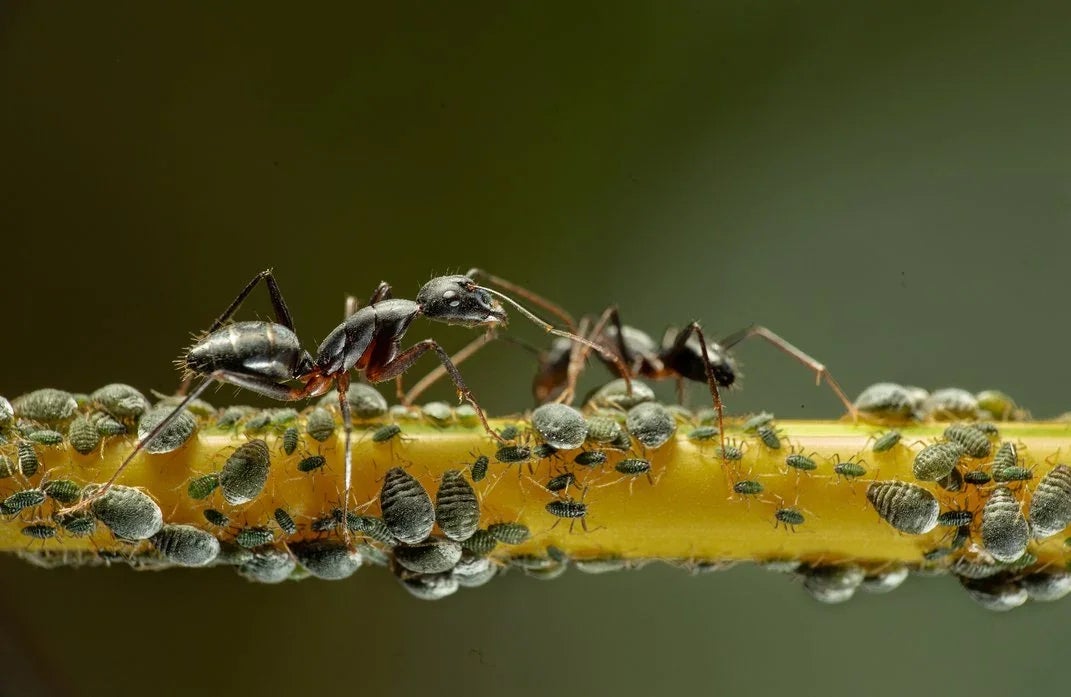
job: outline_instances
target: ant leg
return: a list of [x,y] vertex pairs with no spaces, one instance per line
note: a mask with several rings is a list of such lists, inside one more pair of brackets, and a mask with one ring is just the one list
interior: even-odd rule
[[[445,366],[441,365],[431,371],[414,385],[410,390],[399,396],[401,405],[409,406],[425,391],[432,385],[448,373]],[[495,338],[493,330],[481,335],[461,349],[451,357],[452,363],[456,366],[461,364]]]
[[258,273],[242,290],[227,308],[211,326],[207,333],[212,333],[218,329],[235,314],[241,305],[258,283],[262,280],[267,284],[276,317],[277,322],[295,332],[294,322],[271,269],[267,269]]
[[508,442],[490,427],[485,413],[465,383],[463,378],[451,360],[449,355],[435,340],[426,339],[401,352],[388,362],[378,365],[370,365],[365,368],[365,375],[370,382],[375,383],[386,381],[404,373],[427,351],[434,350],[443,366],[449,374],[457,389],[459,396],[469,402],[474,408],[485,430],[501,443]]
[[671,350],[683,349],[691,334],[696,334],[700,345],[708,386],[712,397],[713,405],[717,413],[720,443],[723,462],[728,462],[725,456],[725,434],[723,412],[723,404],[721,400],[717,382],[714,375],[712,364],[709,357],[707,340],[698,323],[693,321],[678,334]]
[[514,294],[543,309],[560,319],[571,331],[575,331],[576,323],[572,316],[560,306],[526,288],[491,274],[480,268],[472,268],[464,275],[475,281],[482,278],[507,291]]
[[726,350],[748,338],[754,336],[760,337],[812,370],[816,373],[816,385],[821,383],[823,378],[843,404],[855,423],[858,419],[858,414],[853,404],[824,365],[767,328],[760,325],[752,325],[732,334],[719,342]]
[[353,427],[351,417],[351,411],[347,396],[350,379],[348,372],[336,377],[336,385],[344,432],[344,488],[342,496],[342,525],[344,540],[349,541],[349,530],[346,524],[351,486],[352,468],[352,459],[351,444]]
[[391,285],[385,281],[381,281],[370,298],[368,305],[373,305],[381,301],[393,298],[393,294]]
[[[553,401],[562,404],[571,405],[574,399],[576,386],[579,376],[590,350],[580,344],[573,342],[570,347],[569,358],[566,369],[566,383],[561,392]],[[577,332],[580,336],[597,337],[597,333],[588,334],[590,321],[588,317],[583,317],[580,322]]]
[[345,299],[344,310],[344,315],[343,320],[347,319],[354,314],[360,309],[360,302],[354,295],[347,295]]

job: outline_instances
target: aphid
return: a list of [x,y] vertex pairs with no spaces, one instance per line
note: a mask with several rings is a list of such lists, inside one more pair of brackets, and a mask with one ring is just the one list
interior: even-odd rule
[[564,404],[554,403],[540,405],[534,410],[531,418],[532,424],[544,442],[558,449],[567,450],[581,447],[588,436],[588,424],[583,415],[575,409]]
[[424,417],[434,425],[441,427],[448,425],[453,419],[453,412],[449,404],[439,401],[426,403],[421,410]]
[[102,437],[113,437],[127,433],[128,430],[125,424],[103,411],[96,411],[89,414],[89,419],[99,435]]
[[95,425],[88,416],[80,415],[72,420],[68,428],[68,438],[73,448],[82,455],[88,455],[100,445],[102,438]]
[[735,493],[746,496],[752,496],[760,494],[764,491],[764,487],[761,482],[754,480],[741,480],[733,484],[733,489]]
[[837,565],[821,565],[804,567],[799,572],[803,577],[803,587],[814,599],[827,604],[835,604],[845,602],[851,598],[864,581],[865,573],[859,566],[852,564],[839,564]]
[[187,442],[197,430],[197,421],[190,413],[183,411],[175,415],[173,407],[157,406],[143,415],[138,422],[139,443],[135,450],[139,447],[152,454],[160,454],[174,451]]
[[688,433],[687,436],[690,440],[704,441],[711,440],[720,435],[718,428],[714,426],[699,426]]
[[215,509],[205,509],[203,512],[203,517],[211,524],[220,527],[225,527],[229,525],[230,519],[222,512]]
[[395,560],[404,567],[412,572],[433,574],[446,572],[453,568],[462,557],[462,547],[457,541],[432,538],[423,542],[413,545],[400,545],[394,548],[393,552]]
[[290,544],[290,549],[300,564],[314,576],[324,580],[339,580],[349,577],[361,566],[362,558],[359,552],[340,541],[325,539],[307,540]]
[[37,473],[39,466],[39,461],[33,444],[26,441],[20,441],[17,446],[17,457],[21,473],[26,477],[32,477]]
[[[90,509],[96,518],[113,532],[116,537],[129,540],[147,539],[159,531],[163,524],[162,512],[156,502],[142,490],[114,484],[103,496],[90,498]],[[95,487],[86,487],[84,493],[93,496],[89,489],[97,489]]]
[[291,515],[284,509],[280,507],[275,509],[273,513],[273,517],[279,527],[286,536],[291,536],[297,533],[297,526]]
[[627,559],[616,557],[604,557],[600,558],[578,559],[574,560],[574,565],[578,571],[589,574],[599,574],[613,572],[635,568]]
[[971,425],[975,428],[975,429],[990,437],[999,438],[999,429],[994,424],[987,422],[978,422]]
[[515,425],[511,425],[504,426],[499,432],[499,438],[504,441],[508,441],[515,440],[520,434],[519,428]]
[[33,523],[23,527],[21,531],[26,536],[42,540],[54,538],[57,531],[54,526],[46,523]]
[[[371,420],[382,416],[388,412],[388,405],[384,397],[373,386],[363,383],[353,381],[345,392],[345,399],[348,405],[352,420]],[[326,395],[319,401],[319,406],[327,407],[340,405],[335,396]]]
[[[352,311],[321,343],[314,358],[300,345],[288,307],[270,269],[255,275],[196,344],[182,357],[188,381],[200,376],[201,382],[146,433],[141,434],[138,445],[96,495],[103,495],[142,448],[156,449],[159,438],[213,382],[230,383],[279,401],[298,401],[326,393],[333,386],[337,389],[345,434],[343,450],[345,466],[343,502],[349,500],[352,470],[352,412],[348,396],[351,370],[361,371],[368,382],[378,383],[399,377],[426,352],[433,351],[449,374],[459,394],[473,406],[486,430],[493,435],[484,414],[445,350],[434,339],[425,339],[402,351],[400,342],[416,317],[475,328],[503,324],[508,317],[496,297],[516,307],[523,315],[551,334],[594,346],[586,339],[558,329],[540,319],[505,294],[476,284],[474,278],[484,272],[474,268],[469,275],[436,277],[424,285],[413,300],[393,298],[390,286],[381,282],[367,306]],[[267,286],[275,312],[275,322],[257,321],[228,323],[243,302],[262,280]],[[489,276],[490,282],[502,285],[502,280]]]
[[1020,505],[1011,489],[999,485],[991,492],[982,512],[981,534],[983,547],[996,560],[1002,562],[1010,562],[1019,558],[1026,550],[1030,537],[1029,524],[1021,512]]
[[1048,571],[1029,574],[1020,580],[1021,587],[1028,593],[1030,600],[1037,602],[1050,602],[1058,600],[1071,593],[1071,573],[1063,571]]
[[53,519],[69,534],[75,537],[84,537],[90,535],[95,531],[96,524],[96,520],[90,513],[80,512],[81,513],[61,514],[54,514]]
[[270,422],[272,426],[279,427],[287,426],[299,417],[298,411],[292,408],[273,409],[270,413],[271,418]]
[[932,493],[917,485],[900,481],[875,481],[868,486],[866,494],[867,498],[880,516],[896,529],[909,534],[924,534],[936,527],[940,509],[938,502]]
[[552,457],[557,457],[558,449],[547,443],[542,443],[535,446],[531,449],[531,453],[532,457],[538,460],[546,459]]
[[506,544],[513,545],[521,544],[527,541],[531,537],[531,533],[528,527],[522,523],[512,522],[501,522],[488,525],[487,532],[499,542]]
[[244,430],[247,433],[257,433],[264,430],[271,422],[272,418],[272,413],[268,410],[261,410],[245,423]]
[[1017,467],[1019,463],[1017,449],[1014,443],[1010,442],[1003,442],[998,448],[990,465],[994,471],[1012,467]]
[[978,579],[987,578],[1004,572],[1004,565],[993,563],[987,560],[979,560],[967,555],[962,555],[951,562],[948,568],[951,573],[961,579]]
[[894,383],[883,382],[870,385],[857,397],[854,403],[856,410],[881,418],[890,419],[907,419],[912,417],[921,406],[922,402],[917,395],[904,386]]
[[465,403],[454,408],[454,415],[460,425],[467,427],[474,427],[479,423],[477,414],[470,404]]
[[295,451],[300,442],[300,434],[298,428],[294,426],[289,426],[284,432],[281,439],[283,451],[286,455],[292,455]]
[[747,419],[742,426],[742,430],[747,433],[753,433],[759,428],[771,424],[774,420],[774,415],[767,412],[762,412]]
[[205,566],[215,560],[221,550],[218,538],[203,530],[187,525],[175,525],[169,524],[162,527],[150,540],[154,547],[172,562],[179,565],[193,567]]
[[91,393],[89,397],[91,402],[98,405],[109,414],[119,420],[130,420],[137,419],[149,409],[149,402],[141,392],[128,385],[116,383],[107,385]]
[[878,572],[867,573],[859,587],[868,593],[879,594],[891,592],[900,586],[907,578],[910,572],[906,565],[899,564]]
[[[588,512],[588,505],[582,501],[571,499],[560,500],[556,499],[546,504],[545,509],[548,513],[560,519],[571,519],[570,532],[572,532],[576,520],[580,520],[583,530],[588,531],[586,519]],[[556,526],[560,521],[559,519],[552,527]]]
[[768,448],[773,450],[777,450],[781,449],[781,441],[779,436],[776,431],[772,426],[766,424],[756,428],[756,433],[763,444]]
[[274,533],[269,528],[258,526],[254,527],[249,527],[239,530],[235,537],[235,542],[242,547],[250,549],[274,542]]
[[393,467],[386,474],[380,496],[380,502],[383,521],[394,536],[400,541],[407,544],[421,542],[429,536],[435,523],[435,511],[430,497],[420,482],[399,467]]
[[470,468],[470,474],[473,482],[480,482],[486,477],[489,464],[489,458],[485,455],[479,455],[471,465]]
[[480,516],[479,502],[473,489],[459,470],[449,470],[444,473],[436,495],[435,510],[435,517],[444,535],[451,540],[462,541],[471,537],[478,527]]
[[743,457],[743,449],[740,445],[733,441],[726,441],[724,445],[719,447],[716,452],[721,459],[728,461],[740,461]]
[[57,431],[47,430],[38,430],[28,434],[27,439],[41,445],[50,446],[55,446],[63,443],[63,435]]
[[239,406],[225,408],[215,422],[215,427],[219,429],[226,429],[234,427],[242,419],[250,413],[251,407]]
[[587,439],[592,442],[602,444],[612,443],[618,439],[624,432],[620,423],[612,417],[595,415],[588,418],[587,423],[588,432]]
[[486,530],[478,529],[471,537],[461,543],[462,548],[466,551],[480,557],[485,557],[490,554],[498,543],[497,539]]
[[943,489],[950,492],[960,492],[964,487],[964,480],[959,468],[955,468],[946,476],[937,480],[936,484]]
[[6,455],[0,454],[0,479],[12,477],[16,471],[16,467]]
[[297,466],[298,471],[305,473],[309,473],[324,467],[326,464],[326,458],[319,455],[315,455],[304,458],[300,461]]
[[326,409],[322,407],[316,407],[309,414],[306,420],[306,431],[310,437],[319,442],[323,442],[327,440],[334,434],[335,426],[335,421],[333,415]]
[[861,463],[848,460],[849,461],[839,462],[834,465],[834,472],[839,476],[848,479],[853,479],[864,476],[867,471],[865,466]]
[[627,451],[631,450],[632,444],[631,438],[628,432],[622,430],[614,440],[608,444],[608,447],[621,451]]
[[[648,385],[637,380],[632,380],[632,390],[629,394],[627,381],[621,379],[614,379],[593,391],[584,401],[587,405],[602,409],[628,410],[640,403],[656,400],[654,392]],[[537,390],[536,400],[542,403],[548,401],[540,398]],[[555,342],[559,347],[564,347],[564,342]]]
[[966,510],[952,510],[941,513],[938,517],[937,522],[938,526],[953,527],[969,526],[973,521],[973,512]]
[[566,472],[549,479],[544,487],[549,491],[556,492],[567,491],[569,486],[575,486],[577,483],[577,479],[574,473],[570,472]]
[[321,516],[312,520],[310,524],[310,528],[313,532],[320,533],[326,533],[331,532],[339,527],[338,516],[333,512],[326,515]]
[[627,412],[626,425],[628,433],[647,448],[656,448],[660,447],[670,440],[676,431],[677,425],[676,421],[664,406],[656,402],[644,402],[633,407]]
[[65,504],[73,503],[79,499],[81,492],[81,488],[75,481],[63,479],[64,480],[53,480],[46,483],[41,487],[47,496],[60,503]]
[[964,448],[956,442],[943,442],[929,445],[923,448],[916,456],[913,463],[913,472],[916,478],[922,481],[936,481],[950,474],[964,454]]
[[187,489],[188,496],[193,499],[198,500],[206,498],[211,495],[220,484],[220,475],[217,473],[211,473],[190,479]]
[[398,541],[382,519],[377,517],[358,515],[351,512],[346,512],[346,527],[351,532],[361,534],[391,547],[396,546]]
[[817,465],[813,459],[801,453],[791,453],[785,457],[785,464],[794,469],[804,471],[812,471],[816,469]]
[[1011,466],[1013,467],[993,468],[992,479],[997,482],[1009,482],[1030,480],[1033,475],[1032,471],[1027,468],[1019,466]]
[[1071,469],[1067,465],[1059,464],[1040,479],[1033,492],[1028,511],[1029,520],[1035,537],[1041,539],[1054,535],[1062,531],[1071,521]]
[[11,494],[4,499],[0,504],[0,514],[7,515],[14,515],[28,508],[39,506],[45,501],[46,495],[44,491],[40,489],[25,489]]
[[251,581],[273,584],[282,582],[288,579],[295,568],[296,562],[293,556],[285,550],[270,548],[259,549],[251,554],[245,549],[237,548],[250,556],[246,557],[238,556],[242,560],[237,566],[238,574]]
[[227,458],[219,475],[219,483],[225,500],[231,505],[240,505],[250,502],[260,495],[267,481],[270,467],[270,452],[264,440],[256,439],[243,444]]
[[1002,392],[995,390],[985,390],[976,394],[977,406],[986,416],[1000,421],[1019,420],[1028,420],[1029,416],[1021,411],[1013,398]]
[[12,404],[14,414],[22,418],[38,422],[49,423],[63,421],[73,416],[77,408],[77,402],[71,394],[61,390],[49,388],[44,388],[23,395],[15,399]]
[[373,432],[372,441],[376,443],[384,443],[399,435],[401,432],[401,427],[396,424],[388,424],[378,428]]
[[977,486],[985,485],[991,481],[991,476],[986,472],[982,470],[970,470],[963,475],[964,482]]
[[943,434],[945,440],[960,444],[968,456],[978,459],[989,457],[991,450],[991,443],[987,435],[971,424],[957,424],[948,425]]
[[902,433],[898,430],[891,430],[879,436],[875,441],[872,447],[872,451],[876,453],[881,453],[890,451],[902,440]]
[[956,531],[951,542],[950,546],[952,550],[958,550],[962,548],[970,541],[971,531],[971,527],[968,525],[961,525]]
[[965,419],[972,419],[976,417],[978,412],[978,403],[973,394],[958,388],[944,388],[932,392],[925,400],[922,405],[922,410],[924,415],[940,420]]
[[601,451],[584,451],[576,455],[574,462],[579,465],[591,467],[601,465],[606,463],[608,458],[605,452]]
[[419,599],[430,601],[440,600],[453,594],[459,589],[461,579],[454,577],[451,573],[427,574],[414,573],[403,569],[399,566],[395,572],[402,586],[413,596]]
[[7,427],[14,421],[15,411],[10,401],[3,397],[0,397],[0,430]]
[[802,512],[798,508],[792,507],[784,507],[776,510],[774,515],[775,519],[775,528],[780,524],[784,525],[786,529],[795,532],[795,527],[805,523],[805,518]]
[[1001,612],[1011,610],[1024,604],[1028,599],[1028,593],[1018,583],[1002,578],[970,579],[960,577],[960,581],[969,596],[983,607],[989,610]]
[[498,462],[507,464],[520,463],[529,461],[531,454],[529,447],[523,446],[507,445],[499,448],[495,453],[495,457]]

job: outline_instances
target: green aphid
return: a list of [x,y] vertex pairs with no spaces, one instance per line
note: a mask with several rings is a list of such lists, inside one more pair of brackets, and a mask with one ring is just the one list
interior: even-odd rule
[[989,473],[982,470],[970,470],[963,475],[964,482],[977,486],[988,484],[992,479]]
[[215,427],[219,429],[228,429],[236,426],[251,410],[247,407],[230,407],[223,410],[215,423]]
[[96,519],[91,513],[85,512],[80,512],[52,516],[65,532],[75,537],[83,537],[91,535],[95,531],[96,525]]
[[289,426],[284,432],[281,438],[283,451],[287,455],[292,455],[299,444],[300,438],[300,434],[298,428],[294,426]]
[[62,444],[64,439],[63,434],[53,430],[38,430],[31,433],[26,437],[31,441],[46,446],[54,446]]
[[267,410],[262,410],[255,415],[248,421],[244,424],[244,431],[247,433],[257,433],[264,430],[271,423],[272,417],[272,413]]
[[514,440],[519,436],[520,432],[516,425],[507,425],[499,431],[499,435],[506,440]]
[[783,524],[786,529],[790,529],[794,531],[796,526],[803,525],[805,521],[804,515],[798,509],[791,507],[778,509],[775,513],[776,524]]
[[95,411],[90,414],[89,418],[100,436],[106,438],[121,435],[127,433],[127,426],[105,411]]
[[716,438],[720,432],[716,426],[699,426],[688,433],[687,436],[690,440],[701,441],[707,441]]
[[716,449],[716,454],[719,458],[730,461],[740,461],[743,457],[743,451],[741,447],[735,443],[727,442],[724,446]]
[[272,543],[274,540],[274,533],[269,529],[265,527],[250,527],[240,530],[236,535],[235,540],[238,545],[244,548],[249,549]]
[[880,435],[875,441],[872,447],[872,451],[876,453],[882,453],[890,451],[901,442],[902,436],[900,430],[891,430]]
[[733,489],[735,493],[746,496],[752,496],[760,494],[764,491],[764,487],[761,482],[753,480],[743,480],[733,484]]
[[376,429],[372,435],[372,441],[376,443],[385,443],[398,436],[401,432],[401,427],[396,424],[387,424]]
[[515,545],[520,544],[530,539],[531,535],[530,529],[524,524],[513,522],[501,522],[489,525],[487,531],[494,539],[505,544]]
[[834,467],[834,472],[838,475],[845,478],[852,479],[864,476],[867,471],[864,465],[852,461],[838,462]]
[[54,500],[63,504],[69,504],[73,503],[79,499],[81,494],[81,488],[75,481],[64,479],[50,481],[43,485],[42,488],[46,495]]
[[17,457],[19,465],[19,469],[24,477],[31,477],[35,475],[39,468],[39,460],[33,444],[25,441],[20,441],[17,447]]
[[773,426],[767,424],[756,427],[756,433],[763,444],[768,448],[774,450],[778,450],[782,447],[780,438]]
[[325,466],[327,460],[322,456],[318,455],[314,455],[303,459],[298,463],[297,468],[301,473],[309,473],[319,469]]
[[271,413],[271,425],[275,427],[280,427],[287,426],[299,417],[298,411],[292,408],[275,409]]
[[196,500],[200,500],[209,497],[219,486],[220,482],[218,473],[212,473],[197,477],[191,480],[188,485],[187,490],[189,497]]
[[374,540],[390,546],[398,545],[398,541],[384,521],[378,517],[358,514],[351,512],[346,513],[346,527],[351,532],[364,535]]
[[[773,414],[766,412],[762,412],[749,418],[743,425],[743,430],[748,433],[755,432],[761,427],[771,424],[775,418]],[[712,416],[716,418],[717,413],[714,411]]]
[[306,432],[315,440],[319,442],[323,442],[329,439],[334,433],[336,425],[333,415],[328,410],[321,407],[317,407],[311,411],[306,421]]
[[72,420],[68,428],[68,438],[74,450],[83,455],[87,455],[95,450],[101,443],[102,437],[93,421],[88,416],[80,415]]
[[0,502],[0,514],[7,515],[15,515],[27,508],[35,507],[44,503],[46,496],[43,490],[39,489],[26,489],[11,494]]
[[205,509],[202,514],[206,521],[215,526],[222,527],[229,525],[230,520],[228,516],[221,512],[215,509]]
[[57,531],[55,527],[46,523],[33,523],[23,527],[21,531],[24,535],[37,539],[45,540],[54,538]]
[[806,456],[801,453],[793,453],[786,456],[785,461],[786,465],[794,469],[804,471],[812,471],[817,469],[817,463],[810,457]]
[[1019,466],[1012,466],[998,469],[994,468],[992,475],[993,481],[1000,482],[1005,482],[1024,481],[1032,479],[1032,471],[1027,468]]

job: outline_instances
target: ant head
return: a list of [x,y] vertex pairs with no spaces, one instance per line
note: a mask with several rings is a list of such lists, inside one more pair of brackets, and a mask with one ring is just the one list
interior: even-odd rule
[[472,279],[462,275],[436,277],[422,287],[415,299],[420,306],[423,314],[430,319],[447,323],[472,327],[484,324],[506,323],[507,315],[497,300],[485,289],[477,285]]

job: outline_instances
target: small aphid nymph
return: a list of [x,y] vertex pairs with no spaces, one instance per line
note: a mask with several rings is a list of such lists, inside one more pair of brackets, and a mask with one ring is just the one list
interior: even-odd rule
[[220,479],[218,473],[212,473],[196,477],[190,481],[187,487],[187,492],[190,498],[196,500],[200,500],[208,497],[219,487]]
[[401,427],[396,424],[387,424],[376,429],[372,435],[372,441],[375,443],[385,443],[398,436],[401,434]]
[[305,473],[309,473],[322,468],[326,465],[326,458],[319,455],[314,455],[305,458],[300,461],[297,466],[298,471]]

